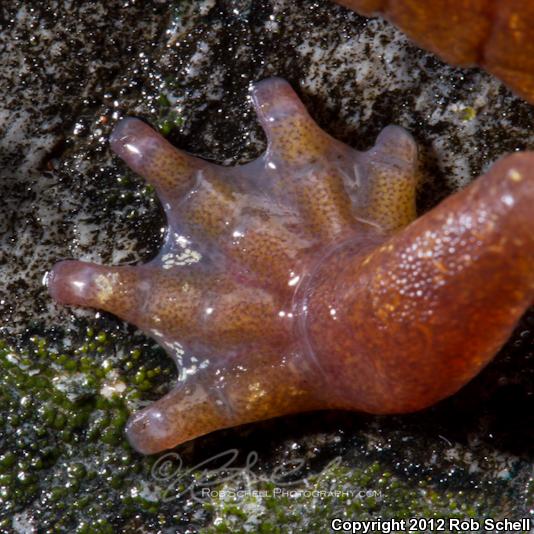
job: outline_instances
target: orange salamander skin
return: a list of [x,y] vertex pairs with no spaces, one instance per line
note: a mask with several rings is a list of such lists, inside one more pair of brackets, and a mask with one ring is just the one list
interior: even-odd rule
[[130,118],[120,121],[111,136],[111,148],[134,170],[154,186],[164,208],[170,228],[158,257],[143,265],[105,266],[70,260],[55,264],[49,276],[49,292],[59,303],[103,309],[133,323],[160,343],[179,366],[177,387],[161,399],[130,417],[126,432],[134,447],[145,454],[156,453],[215,430],[295,412],[335,408],[385,414],[420,410],[456,392],[492,359],[534,297],[534,152],[517,153],[500,160],[486,174],[417,219],[415,205],[417,149],[412,137],[402,128],[388,125],[368,152],[358,152],[332,138],[315,124],[289,85],[276,77],[255,84],[252,93],[253,104],[268,138],[268,148],[260,158],[243,166],[223,167],[196,158],[176,149],[144,122]]
[[500,79],[518,95],[534,105],[534,9],[534,3],[530,0],[387,0],[335,0],[340,4],[366,16],[380,15],[396,25],[414,41],[424,48],[435,53],[448,63],[460,66],[478,65]]

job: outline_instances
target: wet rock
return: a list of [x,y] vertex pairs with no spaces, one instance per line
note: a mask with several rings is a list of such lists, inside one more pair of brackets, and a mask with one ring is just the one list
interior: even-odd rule
[[41,282],[54,261],[67,257],[109,263],[143,262],[156,252],[165,230],[165,220],[151,189],[110,155],[106,136],[123,115],[136,115],[156,126],[179,147],[218,163],[243,163],[261,154],[266,141],[250,109],[249,83],[276,74],[291,82],[321,126],[334,136],[362,150],[370,146],[381,128],[393,122],[409,129],[420,145],[422,178],[417,207],[423,213],[450,192],[470,181],[503,153],[534,147],[534,108],[512,96],[500,83],[481,71],[454,69],[413,46],[402,34],[381,20],[367,20],[325,1],[281,0],[118,1],[19,0],[0,7],[0,199],[0,426],[0,532],[58,530],[68,532],[235,532],[320,531],[328,529],[330,517],[343,514],[355,518],[427,516],[453,517],[531,517],[533,490],[534,315],[527,315],[495,361],[459,394],[424,413],[392,418],[338,413],[303,415],[220,432],[178,448],[173,457],[141,458],[124,442],[122,430],[129,411],[162,395],[176,375],[164,353],[132,327],[104,313],[54,307]]

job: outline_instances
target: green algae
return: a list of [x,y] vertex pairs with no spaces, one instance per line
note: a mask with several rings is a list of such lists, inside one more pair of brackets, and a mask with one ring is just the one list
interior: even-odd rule
[[470,121],[474,119],[477,115],[477,113],[476,109],[470,106],[463,108],[460,112],[460,116],[463,121]]
[[[284,431],[272,443],[251,435],[246,441],[238,438],[241,447],[263,446],[255,465],[240,464],[234,468],[237,475],[206,484],[205,460],[229,446],[223,434],[199,440],[197,456],[185,455],[179,460],[174,459],[175,497],[169,500],[164,492],[169,483],[154,476],[154,467],[166,454],[146,458],[132,451],[123,434],[127,416],[143,401],[160,397],[174,375],[172,364],[162,350],[137,333],[113,328],[86,328],[80,337],[34,336],[18,344],[0,341],[0,532],[11,533],[14,519],[28,517],[44,532],[99,533],[136,531],[141,526],[148,532],[162,531],[219,533],[230,532],[327,532],[333,517],[362,520],[369,519],[519,517],[534,497],[534,484],[526,462],[517,459],[506,474],[495,475],[501,464],[472,473],[471,448],[432,439],[420,443],[410,441],[413,429],[404,422],[401,430],[386,429],[393,423],[363,424],[340,444],[333,432],[327,430],[319,467],[313,461],[317,431],[302,419],[302,424],[308,429],[302,442],[280,446]],[[287,460],[302,460],[301,468],[290,481],[280,483],[277,473]],[[205,498],[195,498],[206,486],[214,490]],[[319,429],[325,424],[317,416]],[[270,427],[281,429],[274,421]]]
[[241,488],[232,483],[221,485],[205,505],[212,513],[214,518],[212,525],[201,532],[208,534],[258,532],[262,533],[305,532],[313,533],[330,531],[332,519],[371,521],[380,518],[384,521],[416,518],[433,519],[498,517],[503,513],[499,491],[493,484],[483,484],[475,490],[451,491],[425,480],[406,480],[386,470],[381,462],[364,460],[356,463],[338,457],[318,472],[295,486],[280,487],[268,482],[263,482],[253,487]]
[[174,129],[178,129],[184,125],[184,119],[177,110],[171,103],[165,94],[160,94],[156,101],[158,109],[157,127],[162,135],[167,136],[171,134]]
[[[159,351],[145,347],[126,350],[117,340],[113,332],[94,332],[90,327],[77,345],[67,343],[59,351],[56,343],[48,343],[44,337],[32,337],[23,349],[14,347],[5,341],[0,342],[0,532],[10,532],[14,520],[27,509],[33,510],[27,517],[38,522],[39,527],[56,532],[101,533],[114,532],[114,524],[122,524],[144,508],[142,500],[133,489],[139,486],[139,478],[147,478],[153,460],[134,454],[125,438],[124,427],[131,409],[144,390],[157,389],[156,379],[168,380],[173,367],[155,363],[166,357]],[[142,351],[150,362],[139,362]],[[159,510],[153,506],[148,512],[154,514]]]

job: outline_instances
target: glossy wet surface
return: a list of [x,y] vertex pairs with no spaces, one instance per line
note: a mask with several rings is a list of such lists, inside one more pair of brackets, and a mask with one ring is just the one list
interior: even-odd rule
[[[234,447],[240,449],[238,482],[223,482],[223,488],[244,487],[248,471],[269,477],[288,460],[304,459],[298,489],[314,484],[325,490],[356,487],[378,492],[368,500],[332,495],[292,499],[255,496],[245,506],[243,498],[217,495],[198,504],[189,491],[171,504],[162,502],[147,461],[130,451],[122,440],[127,413],[164,394],[175,375],[170,361],[136,332],[110,316],[54,307],[41,283],[43,275],[57,259],[68,257],[103,263],[134,263],[151,259],[163,238],[164,217],[152,191],[110,154],[106,141],[111,128],[122,115],[137,115],[160,127],[175,145],[218,163],[244,163],[259,155],[266,144],[246,96],[250,82],[275,74],[289,79],[318,123],[334,136],[361,150],[369,148],[382,128],[392,122],[409,130],[422,148],[422,186],[418,194],[418,211],[423,212],[460,184],[466,183],[503,153],[532,146],[533,109],[510,96],[498,83],[476,71],[454,70],[410,46],[403,36],[380,22],[369,22],[322,2],[206,2],[173,6],[169,3],[94,2],[91,7],[71,9],[70,3],[49,1],[29,9],[20,1],[0,8],[0,42],[6,52],[0,76],[0,140],[2,216],[0,220],[0,303],[2,335],[8,344],[2,351],[0,449],[2,456],[2,529],[47,528],[62,519],[66,532],[100,520],[97,532],[127,524],[131,531],[241,529],[283,520],[289,528],[312,532],[327,526],[329,517],[340,511],[362,515],[469,514],[521,516],[529,511],[532,500],[532,395],[534,388],[532,357],[532,316],[526,317],[500,356],[482,375],[457,395],[428,413],[402,418],[375,418],[335,413],[288,418],[213,435],[179,450],[188,468]],[[259,461],[246,471],[246,455],[256,450]],[[341,466],[325,468],[340,455]],[[23,381],[28,374],[43,378]],[[271,488],[264,480],[255,487]],[[303,483],[302,471],[312,478]],[[107,400],[115,392],[120,401]]]

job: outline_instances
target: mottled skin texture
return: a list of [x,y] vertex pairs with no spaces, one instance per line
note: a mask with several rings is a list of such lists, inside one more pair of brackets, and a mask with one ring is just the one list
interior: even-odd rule
[[534,297],[534,153],[515,154],[496,163],[489,173],[414,222],[417,149],[408,132],[391,125],[381,132],[374,147],[362,154],[340,143],[318,128],[286,81],[272,78],[255,85],[251,97],[268,139],[268,149],[261,158],[241,167],[223,168],[178,151],[142,121],[127,118],[119,123],[110,139],[113,149],[133,169],[154,185],[166,212],[170,230],[159,256],[145,265],[109,267],[73,261],[57,263],[49,277],[49,293],[61,303],[105,309],[137,325],[163,345],[176,360],[181,375],[176,387],[166,396],[132,417],[126,430],[133,445],[145,454],[157,452],[217,429],[304,410],[337,408],[380,413],[398,413],[419,410],[457,391],[493,357]]
[[534,2],[530,0],[352,0],[335,0],[341,4],[366,16],[381,15],[397,26],[421,46],[437,54],[449,63],[460,66],[479,65],[499,78],[521,97],[534,104]]

